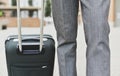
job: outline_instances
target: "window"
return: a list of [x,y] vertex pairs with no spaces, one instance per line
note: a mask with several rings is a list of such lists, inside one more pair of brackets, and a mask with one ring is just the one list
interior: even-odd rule
[[[30,10],[29,11],[29,17],[33,17],[33,15],[34,11]],[[33,0],[29,0],[28,2],[29,6],[33,6]]]
[[[21,16],[22,18],[31,17],[37,17],[37,11],[29,10],[30,11],[26,10],[25,11],[21,11]],[[21,0],[20,2],[22,3],[20,4],[22,7],[25,6],[34,6],[35,4],[34,5],[33,0]],[[16,17],[17,15],[17,11],[15,10],[13,10],[11,15],[12,17]],[[16,6],[16,0],[11,0],[12,2],[11,1],[12,6]],[[34,1],[35,3],[35,0]],[[37,3],[38,3],[38,2],[37,1]]]
[[[15,10],[13,10],[11,16],[13,17],[17,17],[17,11]],[[16,6],[16,0],[10,0],[12,1],[11,4],[12,2],[12,6]]]

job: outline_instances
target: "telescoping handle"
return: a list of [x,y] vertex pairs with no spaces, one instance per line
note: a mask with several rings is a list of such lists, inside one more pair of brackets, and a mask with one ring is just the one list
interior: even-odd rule
[[[18,26],[18,39],[19,41],[18,42],[19,45],[18,46],[19,46],[19,50],[20,50],[20,52],[22,52],[22,35],[21,35],[21,16],[20,16],[20,0],[17,0],[17,26]],[[44,0],[41,0],[41,11],[42,11],[41,15],[38,16],[42,20],[40,21],[40,45],[39,45],[39,50],[41,52],[43,47],[43,25],[44,25]],[[39,10],[40,11],[40,10]],[[39,13],[40,13],[40,12]]]

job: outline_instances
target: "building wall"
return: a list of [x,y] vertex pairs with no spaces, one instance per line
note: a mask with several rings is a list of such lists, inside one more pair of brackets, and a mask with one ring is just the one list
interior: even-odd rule
[[[115,10],[114,12],[115,8],[115,6],[114,8],[115,4],[114,0],[111,0],[110,11],[109,16],[109,20],[110,22],[114,22],[115,20]],[[11,1],[9,0],[0,0],[1,1],[6,3],[5,7],[6,6],[11,6],[10,3],[11,5]],[[81,13],[79,13],[79,17],[78,20],[79,18],[79,23],[81,23],[82,22]],[[7,11],[6,14],[6,16],[10,17],[10,13],[12,13]],[[11,24],[12,25],[7,25],[9,26],[13,25]],[[11,20],[10,19],[10,21],[11,21]],[[24,23],[23,22],[23,24],[24,24]],[[31,26],[32,26],[32,25],[31,24]]]
[[9,6],[9,0],[0,0],[0,2],[6,3],[5,7],[6,6]]
[[116,12],[115,17],[115,26],[120,26],[120,0],[115,0],[115,5],[116,3],[115,8],[115,14]]
[[[7,0],[0,0],[0,2],[6,3],[4,4],[6,5],[1,5],[0,7],[6,7],[10,6],[9,2],[11,1]],[[6,11],[4,11],[4,12],[6,16],[10,16],[10,12]]]
[[109,20],[110,22],[114,22],[115,20],[115,0],[111,0],[110,9],[109,16]]
[[[23,26],[26,27],[39,27],[40,24],[40,20],[36,17],[38,16],[34,16],[35,14],[32,16],[35,18],[32,18],[28,17],[28,11],[21,11],[22,23]],[[0,20],[2,20],[4,24],[7,24],[8,27],[16,27],[17,25],[17,18],[15,17],[11,17],[12,13],[11,11],[4,11],[5,15],[5,17],[0,17]],[[0,6],[1,7],[8,7],[13,6],[11,4],[11,0],[0,0],[2,2],[6,3],[6,5],[4,5]],[[25,7],[24,6],[28,7],[28,4],[27,6],[28,2],[27,4],[24,2],[28,0],[20,0],[21,7]],[[41,0],[34,0],[33,5],[38,6],[40,6],[40,2],[36,2]],[[27,13],[26,14],[26,12],[27,12]],[[36,15],[37,15],[37,14],[36,13]],[[7,23],[5,23],[5,22],[6,22]]]

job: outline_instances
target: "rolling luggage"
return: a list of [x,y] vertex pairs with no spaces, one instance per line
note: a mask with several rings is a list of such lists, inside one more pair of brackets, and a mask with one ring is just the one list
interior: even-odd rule
[[[53,76],[54,61],[55,53],[55,43],[52,37],[53,36],[47,35],[43,35],[43,19],[44,15],[42,12],[41,16],[42,17],[41,26],[41,34],[39,35],[21,35],[20,14],[19,0],[17,0],[17,5],[18,21],[18,31],[19,31],[18,35],[9,36],[5,42],[6,57],[8,73],[8,76]],[[43,9],[44,8],[43,6],[41,10],[44,12]],[[43,5],[43,0],[42,3]]]

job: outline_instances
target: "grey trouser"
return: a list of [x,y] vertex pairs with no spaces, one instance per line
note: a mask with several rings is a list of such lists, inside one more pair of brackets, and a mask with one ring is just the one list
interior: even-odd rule
[[[110,0],[80,0],[81,4],[83,21],[84,26],[85,36],[87,47],[86,57],[87,61],[87,66],[86,75],[89,76],[110,76],[110,58],[109,39],[109,33],[110,31],[108,21],[108,16]],[[58,52],[57,50],[58,56],[59,68],[60,72],[60,76],[77,76],[76,69],[76,46],[77,28],[77,20],[78,14],[79,0],[52,0],[53,15],[55,26],[57,32],[58,48]]]

